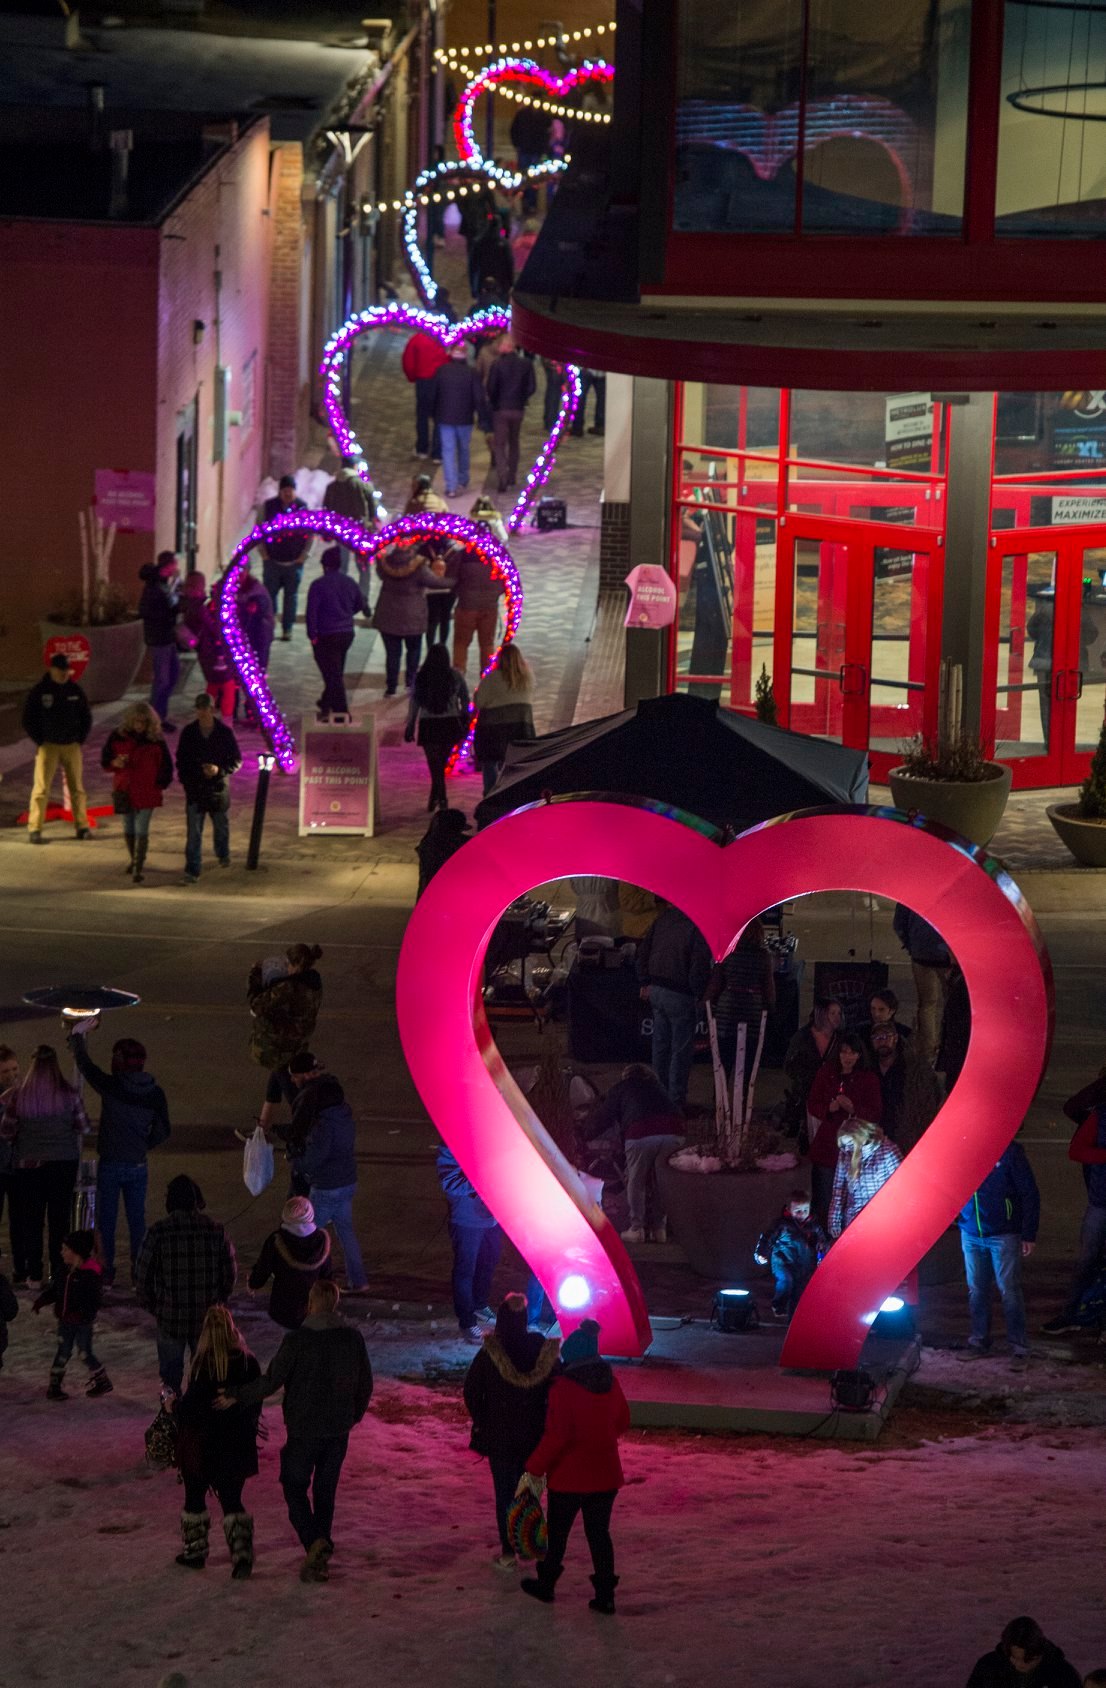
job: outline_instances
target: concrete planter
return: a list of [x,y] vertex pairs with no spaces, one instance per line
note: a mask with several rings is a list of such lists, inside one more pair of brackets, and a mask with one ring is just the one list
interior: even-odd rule
[[145,651],[143,622],[139,619],[116,624],[100,626],[79,626],[68,623],[42,621],[39,625],[43,646],[50,638],[77,636],[87,641],[91,652],[90,661],[79,681],[92,705],[118,700],[127,692],[134,682]]
[[1081,817],[1077,803],[1046,806],[1046,814],[1058,836],[1079,863],[1087,867],[1106,868],[1106,820],[1089,820]]
[[682,1248],[693,1270],[704,1278],[742,1282],[759,1273],[752,1258],[757,1238],[782,1208],[792,1189],[804,1183],[802,1168],[781,1172],[729,1173],[680,1172],[665,1162],[656,1162],[659,1198],[666,1212],[669,1231]]
[[996,763],[988,763],[989,778],[976,782],[942,781],[913,777],[901,766],[890,770],[887,778],[895,807],[907,812],[916,811],[927,819],[940,823],[979,846],[987,846],[997,829],[1005,809],[1011,786],[1012,769]]

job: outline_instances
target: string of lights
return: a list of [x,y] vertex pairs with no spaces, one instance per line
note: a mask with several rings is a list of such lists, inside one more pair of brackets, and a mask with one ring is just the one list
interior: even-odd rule
[[[505,193],[516,193],[527,185],[563,172],[570,159],[546,159],[523,172],[508,170],[490,161],[478,166],[455,162],[443,162],[429,168],[416,179],[415,190],[433,182],[444,182],[460,176],[467,177],[469,185],[445,190],[443,197],[447,199],[478,192],[484,187],[492,186]],[[403,236],[407,260],[420,294],[426,304],[435,305],[438,293],[438,286],[425,259],[419,242],[417,198],[424,200],[425,196],[417,195],[404,207]]]
[[480,166],[454,161],[444,161],[421,173],[412,189],[401,199],[363,202],[361,209],[365,215],[381,215],[393,212],[409,213],[432,203],[450,203],[480,191],[477,183],[466,183],[454,188],[444,188],[439,191],[422,191],[432,182],[445,180],[456,174],[487,176],[487,180],[501,191],[510,194],[520,191],[527,183],[564,170],[572,160],[567,153],[563,158],[546,160],[524,172],[514,171],[489,161]]
[[562,31],[552,35],[510,43],[489,44],[440,48],[435,49],[435,59],[451,68],[468,68],[463,61],[469,58],[502,56],[510,53],[514,54],[552,47],[568,42],[579,42],[609,33],[613,34],[617,27],[614,21],[572,31]]
[[597,123],[608,123],[612,120],[610,114],[585,110],[578,107],[572,107],[537,98],[500,86],[496,91],[497,95],[520,104],[544,111],[556,116]]
[[559,76],[531,59],[509,57],[500,59],[480,70],[465,87],[453,115],[453,126],[457,154],[462,161],[479,164],[485,161],[475,135],[473,120],[474,106],[482,95],[500,91],[501,84],[511,82],[538,88],[543,96],[559,100],[587,83],[606,84],[614,79],[614,66],[602,60],[588,60]]

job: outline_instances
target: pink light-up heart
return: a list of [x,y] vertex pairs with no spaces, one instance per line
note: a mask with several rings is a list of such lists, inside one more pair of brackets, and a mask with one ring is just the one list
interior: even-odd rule
[[805,811],[755,828],[722,848],[713,829],[635,799],[564,798],[516,812],[478,834],[437,873],[410,917],[397,975],[397,1018],[406,1060],[428,1112],[478,1191],[535,1270],[567,1328],[589,1315],[600,1319],[604,1352],[627,1355],[644,1352],[650,1334],[640,1286],[615,1230],[555,1146],[504,1066],[484,1017],[480,987],[482,960],[494,926],[508,902],[539,885],[573,874],[603,875],[638,885],[682,907],[721,958],[759,910],[813,892],[850,889],[904,902],[940,931],[962,966],[972,1005],[971,1041],[961,1077],[919,1145],[829,1252],[802,1297],[783,1348],[782,1365],[818,1369],[854,1366],[879,1307],[950,1224],[1016,1133],[1047,1061],[1052,1021],[1052,976],[1044,944],[1020,892],[995,861],[941,829],[889,809]]
[[459,157],[465,163],[482,165],[485,161],[474,134],[473,112],[476,101],[502,84],[519,83],[539,89],[545,97],[558,102],[588,83],[599,84],[612,82],[615,72],[614,66],[602,60],[588,60],[559,77],[531,59],[508,57],[497,60],[480,71],[465,87],[453,116],[454,137]]
[[[340,453],[358,459],[363,479],[372,481],[363,450],[344,409],[343,384],[347,356],[360,336],[383,329],[423,332],[433,337],[447,350],[467,340],[504,332],[510,328],[510,311],[497,307],[477,312],[455,323],[422,307],[391,301],[386,305],[356,313],[327,341],[320,369],[323,380],[323,404]],[[506,521],[507,532],[517,532],[551,472],[558,446],[574,417],[582,394],[578,369],[566,365],[564,386],[555,424],[547,436]]]
[[[487,527],[458,515],[416,515],[400,518],[371,534],[354,521],[323,510],[293,511],[258,525],[236,547],[220,584],[220,617],[222,630],[240,680],[256,710],[261,727],[279,765],[287,773],[295,767],[294,737],[273,697],[269,684],[242,626],[237,595],[248,553],[260,544],[289,533],[314,533],[351,549],[363,557],[367,568],[380,553],[397,544],[410,544],[429,537],[449,536],[480,555],[495,578],[503,578],[506,589],[506,629],[499,649],[516,635],[523,608],[523,591],[518,572],[508,550],[498,542]],[[470,744],[475,713],[463,749]]]

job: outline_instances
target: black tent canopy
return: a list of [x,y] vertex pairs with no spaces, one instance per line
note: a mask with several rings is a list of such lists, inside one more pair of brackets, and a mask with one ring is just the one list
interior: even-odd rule
[[642,701],[635,709],[555,732],[510,749],[500,780],[474,811],[480,828],[548,793],[602,792],[646,798],[673,805],[715,825],[739,831],[792,810],[834,804],[862,804],[867,801],[868,775],[866,753],[761,723],[705,699],[680,693]]

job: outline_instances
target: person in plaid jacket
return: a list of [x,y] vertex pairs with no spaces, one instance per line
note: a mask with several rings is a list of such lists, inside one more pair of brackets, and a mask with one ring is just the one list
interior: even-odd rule
[[169,1183],[166,1198],[167,1218],[154,1223],[146,1233],[136,1266],[137,1302],[156,1318],[159,1373],[166,1393],[176,1397],[182,1387],[186,1347],[194,1352],[208,1307],[228,1302],[237,1278],[235,1251],[221,1224],[205,1216],[203,1193],[192,1179],[180,1174]]
[[898,1147],[885,1136],[880,1127],[867,1121],[852,1118],[837,1131],[838,1154],[829,1213],[828,1231],[835,1240],[858,1215],[900,1165],[903,1157]]

